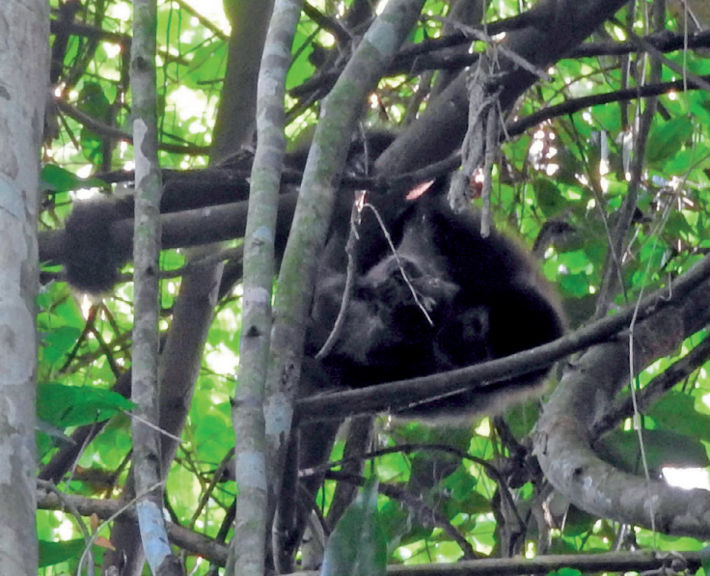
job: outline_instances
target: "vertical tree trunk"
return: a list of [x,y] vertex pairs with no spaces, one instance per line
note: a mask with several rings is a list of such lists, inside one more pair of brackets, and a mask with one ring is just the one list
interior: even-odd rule
[[0,125],[3,137],[0,141],[0,452],[3,456],[0,471],[0,512],[3,522],[0,532],[0,574],[35,575],[37,570],[37,545],[35,525],[35,400],[36,354],[35,301],[38,279],[37,228],[39,156],[49,75],[49,19],[47,2],[40,0],[5,0],[0,11]]

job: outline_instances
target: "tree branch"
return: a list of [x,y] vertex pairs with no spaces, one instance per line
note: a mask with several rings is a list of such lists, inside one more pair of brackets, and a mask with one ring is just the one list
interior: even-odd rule
[[594,347],[567,368],[559,385],[545,406],[534,433],[534,450],[545,476],[553,486],[579,508],[597,516],[609,518],[628,524],[644,526],[668,534],[687,535],[705,539],[710,538],[710,492],[703,490],[684,490],[670,487],[662,481],[648,480],[619,471],[599,458],[591,448],[589,431],[599,413],[604,410],[609,400],[629,379],[629,354],[633,352],[633,376],[654,360],[668,354],[688,336],[705,326],[710,320],[710,283],[705,281],[680,299],[673,298],[673,303],[664,307],[633,328],[630,337]]
[[[634,307],[630,306],[614,316],[604,318],[548,344],[491,361],[439,374],[371,386],[365,388],[306,398],[298,401],[297,406],[299,418],[305,420],[340,418],[357,414],[372,413],[389,409],[400,409],[412,404],[470,388],[479,388],[483,394],[488,390],[495,390],[499,381],[510,379],[547,365],[574,352],[608,340],[617,333],[629,327],[636,312]],[[683,305],[684,299],[694,297],[702,297],[704,293],[710,293],[710,257],[706,257],[703,261],[678,279],[671,290],[664,288],[644,298],[639,306],[638,318],[645,318],[654,315],[665,315],[667,310],[674,310]],[[686,336],[700,329],[702,321],[710,311],[701,310],[688,319],[689,329],[685,331]]]

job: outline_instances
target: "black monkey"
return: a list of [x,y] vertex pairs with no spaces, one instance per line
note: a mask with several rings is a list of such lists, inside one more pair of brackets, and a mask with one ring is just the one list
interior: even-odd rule
[[[331,382],[344,387],[362,386],[425,375],[501,357],[551,341],[563,333],[562,315],[552,292],[539,275],[529,255],[514,242],[495,232],[485,239],[479,234],[480,223],[476,212],[454,213],[444,199],[445,181],[438,181],[418,201],[394,202],[391,194],[372,200],[382,214],[397,249],[393,255],[371,211],[365,210],[356,257],[357,281],[343,330],[330,354],[319,363]],[[130,247],[114,243],[111,230],[113,223],[132,214],[131,201],[79,203],[67,223],[64,249],[67,275],[80,290],[104,292],[115,282],[121,265],[130,257]],[[314,357],[327,338],[339,309],[345,283],[345,268],[343,260],[345,202],[341,201],[323,266],[319,274],[306,346],[306,356]],[[456,416],[486,410],[499,401],[500,395],[471,389],[413,407],[400,413],[417,417]],[[495,388],[524,394],[539,383],[547,371],[542,369]]]
[[83,292],[100,293],[110,290],[119,279],[121,267],[127,262],[131,254],[131,247],[115,242],[111,228],[114,222],[124,218],[133,216],[133,205],[123,201],[92,200],[77,203],[66,222],[64,240],[62,251],[65,256],[65,274],[73,286]]
[[[345,388],[361,387],[436,373],[506,356],[553,340],[563,334],[564,322],[554,294],[538,273],[531,257],[518,244],[493,230],[487,238],[480,235],[480,218],[474,210],[456,214],[445,199],[446,180],[436,182],[420,199],[410,202],[374,197],[375,208],[381,212],[397,252],[392,253],[372,209],[363,211],[355,260],[357,274],[343,324],[329,353],[319,360],[314,360],[329,336],[341,308],[346,281],[343,222],[343,209],[325,250],[317,280],[308,331],[301,383],[301,396]],[[396,416],[438,422],[469,421],[472,415],[496,412],[539,391],[549,366],[489,388],[471,388],[403,408]],[[328,459],[339,423],[333,421],[301,423],[297,436],[301,455],[293,455],[301,470],[317,467]],[[282,527],[291,543],[298,543],[307,518],[301,512],[290,526],[285,521]],[[322,474],[309,477],[302,486],[313,497],[322,481]],[[294,478],[295,460],[286,475]]]
[[[343,248],[349,212],[347,199],[340,202],[317,282],[308,333],[302,375],[302,395],[349,387],[359,387],[431,374],[500,357],[550,341],[563,334],[563,320],[553,293],[540,277],[531,258],[516,243],[493,231],[486,239],[480,235],[480,220],[475,212],[454,213],[444,199],[445,181],[440,181],[416,201],[397,201],[395,194],[372,198],[396,246],[396,255],[391,252],[372,210],[365,209],[356,256],[357,279],[344,324],[330,353],[321,360],[314,359],[328,337],[340,307],[346,278]],[[116,250],[109,227],[131,210],[120,204],[97,203],[79,206],[67,223],[68,275],[76,284],[89,275],[87,290],[107,290],[115,280],[118,268],[130,257],[130,248]],[[496,411],[538,390],[547,371],[546,367],[497,386],[493,391],[472,388],[402,409],[397,416],[430,420],[460,420],[474,414]],[[285,475],[295,487],[297,467],[315,467],[328,459],[338,422],[304,423],[291,441],[301,443],[300,455],[293,449]],[[305,510],[280,526],[288,541],[297,544],[305,524]],[[316,475],[303,484],[310,496],[316,492],[322,476]]]
[[[331,352],[321,363],[332,381],[348,387],[358,387],[431,374],[505,356],[552,341],[563,334],[564,324],[559,306],[551,290],[537,271],[531,257],[513,241],[494,231],[487,237],[481,237],[479,215],[473,211],[457,213],[450,209],[443,192],[446,183],[438,182],[431,190],[402,210],[390,228],[396,244],[395,255],[385,246],[373,246],[372,231],[361,233],[362,251],[370,260],[358,261],[358,276],[343,327]],[[523,398],[538,388],[548,370],[544,368],[497,386],[495,392],[470,389],[413,406],[399,412],[404,417],[456,419],[474,413],[498,411],[513,399]],[[327,258],[317,284],[311,318],[307,354],[313,355],[322,345],[337,315],[345,283],[345,274]]]

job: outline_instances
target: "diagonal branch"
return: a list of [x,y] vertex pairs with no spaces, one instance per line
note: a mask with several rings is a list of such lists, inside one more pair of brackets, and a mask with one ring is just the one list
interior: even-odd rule
[[[631,306],[616,315],[602,319],[548,344],[503,358],[443,373],[327,395],[307,398],[298,402],[298,416],[304,420],[338,418],[356,414],[370,413],[390,409],[403,408],[411,404],[477,386],[484,392],[488,389],[495,389],[497,382],[509,379],[547,365],[574,352],[610,339],[630,325],[636,310]],[[668,287],[644,298],[639,306],[639,318],[666,317],[685,306],[685,302],[705,298],[710,292],[710,257],[706,259],[677,280],[671,291],[672,297],[668,298]],[[702,328],[704,322],[710,321],[710,309],[699,308],[688,315],[683,335],[687,336]]]

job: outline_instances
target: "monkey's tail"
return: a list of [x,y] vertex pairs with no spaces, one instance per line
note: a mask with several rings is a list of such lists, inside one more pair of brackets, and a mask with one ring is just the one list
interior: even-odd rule
[[115,202],[103,200],[76,203],[71,216],[66,220],[64,247],[65,271],[68,282],[81,291],[97,294],[109,291],[120,278],[120,270],[130,257],[130,246],[123,246],[115,240],[111,225],[124,216]]

